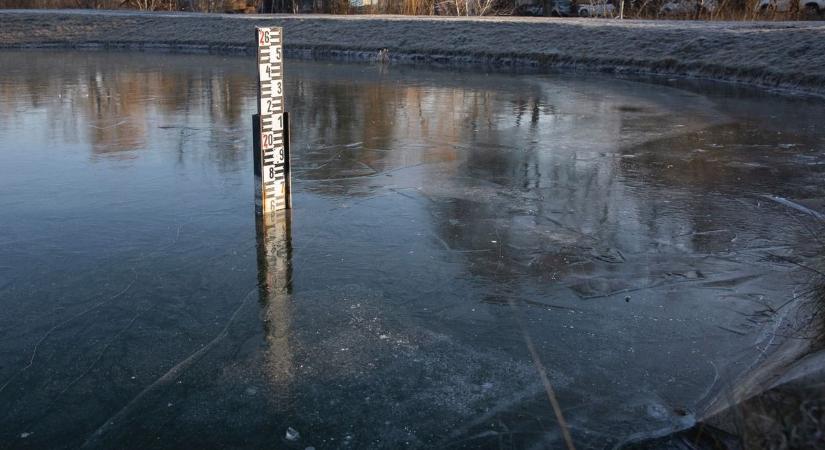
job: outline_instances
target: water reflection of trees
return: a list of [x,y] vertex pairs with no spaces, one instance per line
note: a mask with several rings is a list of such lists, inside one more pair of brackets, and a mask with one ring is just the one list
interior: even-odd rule
[[[622,275],[611,264],[622,262],[627,255],[644,253],[654,246],[686,250],[696,244],[696,234],[709,226],[702,208],[673,211],[654,192],[638,189],[639,182],[628,183],[627,165],[646,163],[623,151],[655,137],[694,134],[715,120],[705,101],[696,95],[677,100],[630,85],[617,89],[599,82],[554,83],[499,77],[414,82],[391,74],[377,75],[364,70],[351,76],[302,82],[291,104],[308,148],[301,155],[300,172],[308,190],[333,196],[376,195],[390,173],[393,185],[425,196],[439,242],[451,251],[464,252],[473,272],[518,277],[527,272],[543,278],[557,278],[573,270],[579,276],[597,267],[606,272],[607,286],[582,288],[582,296],[620,287]],[[661,192],[678,198],[682,193]],[[639,279],[654,275],[642,273]]]
[[[333,196],[372,195],[386,183],[414,189],[427,199],[439,238],[451,249],[474,251],[495,240],[503,256],[538,273],[555,273],[575,252],[583,265],[658,246],[709,251],[732,237],[721,234],[705,234],[723,226],[706,217],[725,217],[701,198],[720,190],[735,190],[743,182],[767,189],[791,183],[795,165],[776,165],[768,154],[760,156],[758,144],[782,145],[785,138],[727,125],[711,130],[715,146],[750,148],[749,152],[717,151],[706,145],[707,104],[697,96],[658,93],[638,85],[609,85],[597,81],[486,76],[418,71],[410,76],[400,69],[382,70],[367,66],[341,66],[321,71],[318,64],[289,63],[287,101],[292,114],[295,176],[307,191]],[[157,138],[172,142],[181,154],[191,145],[203,145],[220,168],[232,168],[248,157],[243,137],[249,136],[249,114],[255,109],[254,68],[219,58],[179,56],[156,59],[149,55],[37,53],[20,66],[19,58],[0,53],[0,62],[11,69],[0,85],[0,119],[25,120],[24,110],[43,110],[52,133],[67,142],[88,142],[98,157],[136,157]],[[670,207],[663,198],[680,201],[684,208]],[[485,258],[488,253],[478,252],[473,258]]]
[[150,55],[138,54],[117,54],[32,52],[26,54],[25,63],[21,65],[19,53],[0,53],[0,64],[11,68],[0,83],[0,94],[5,99],[0,105],[0,117],[4,120],[24,120],[23,112],[43,111],[46,115],[47,132],[58,141],[89,144],[93,155],[100,157],[133,158],[141,151],[152,147],[155,139],[162,138],[165,146],[171,138],[181,150],[185,140],[195,134],[202,134],[209,150],[221,168],[232,166],[248,155],[243,149],[228,144],[237,139],[238,130],[249,125],[248,115],[254,104],[254,86],[249,74],[217,58],[182,56],[157,60]]
[[310,185],[308,189],[332,194],[357,193],[374,176],[421,164],[440,163],[457,161],[461,152],[466,151],[467,140],[475,129],[491,122],[495,114],[490,106],[497,93],[486,90],[467,90],[455,86],[441,87],[414,85],[399,85],[395,79],[381,80],[376,83],[345,79],[332,82],[300,83],[289,103],[296,121],[292,125],[304,134],[300,139],[307,147],[301,154],[301,164],[297,169],[303,178],[314,180],[339,179],[340,183],[317,183]]

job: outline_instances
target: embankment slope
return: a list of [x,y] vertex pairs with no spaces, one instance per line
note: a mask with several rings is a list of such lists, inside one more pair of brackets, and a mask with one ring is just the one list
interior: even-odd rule
[[495,66],[527,66],[545,69],[560,67],[609,72],[645,73],[706,78],[825,95],[825,22],[726,22],[652,21],[572,18],[564,19],[507,17],[473,18],[384,16],[254,15],[214,15],[183,13],[157,13],[82,11],[0,10],[0,48],[53,47],[154,48],[184,51],[251,52],[254,45],[253,30],[255,26],[283,26],[285,30],[285,50],[294,56],[371,59],[384,49],[391,60],[436,64],[487,64]]

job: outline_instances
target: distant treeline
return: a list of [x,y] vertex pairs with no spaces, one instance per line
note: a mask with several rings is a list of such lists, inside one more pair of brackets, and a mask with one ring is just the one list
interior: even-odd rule
[[679,18],[741,20],[768,19],[821,18],[825,11],[825,0],[0,0],[0,8],[74,8],[97,9],[132,9],[154,11],[176,11],[238,13],[311,13],[344,14],[370,13],[377,14],[477,16],[482,15],[528,15],[545,16],[556,15],[640,18]]
[[[123,9],[170,11],[273,13],[329,13],[334,14],[367,13],[417,15],[481,15],[518,13],[519,7],[538,7],[551,5],[554,1],[542,0],[0,0],[0,8],[30,8],[43,9],[50,8]],[[606,0],[594,0],[602,3]]]
[[264,1],[232,0],[0,0],[0,8],[52,9],[62,8],[77,9],[125,9],[171,11],[220,12],[256,12]]

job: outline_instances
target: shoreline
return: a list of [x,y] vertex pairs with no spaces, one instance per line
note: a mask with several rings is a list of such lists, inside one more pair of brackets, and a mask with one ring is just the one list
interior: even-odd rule
[[231,54],[254,54],[253,30],[255,26],[283,26],[285,30],[285,53],[290,58],[376,62],[380,51],[386,49],[386,59],[393,63],[446,67],[484,66],[492,69],[544,71],[567,70],[626,75],[655,75],[741,84],[774,91],[825,97],[825,22],[734,22],[656,21],[564,18],[488,17],[475,18],[403,16],[242,15],[78,10],[0,10],[0,49],[52,49],[123,50]]

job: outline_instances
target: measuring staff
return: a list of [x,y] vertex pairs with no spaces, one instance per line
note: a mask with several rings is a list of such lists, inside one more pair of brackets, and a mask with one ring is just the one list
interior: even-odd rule
[[288,115],[284,109],[283,54],[283,31],[281,27],[257,27],[256,32],[257,62],[258,70],[258,114],[253,116],[253,128],[254,166],[256,197],[256,214],[262,214],[291,208],[291,183],[289,157],[289,132]]

